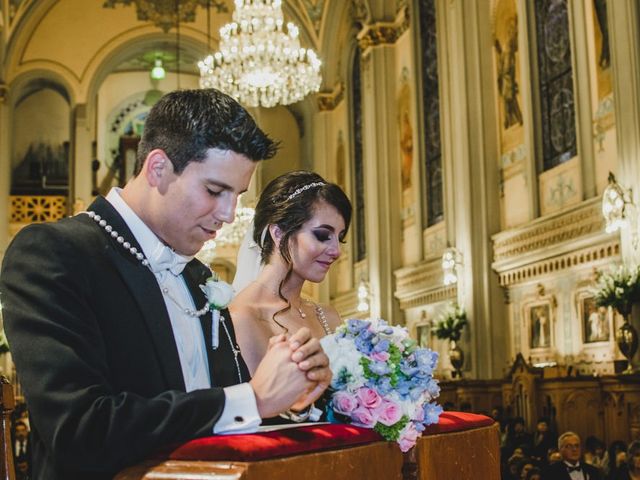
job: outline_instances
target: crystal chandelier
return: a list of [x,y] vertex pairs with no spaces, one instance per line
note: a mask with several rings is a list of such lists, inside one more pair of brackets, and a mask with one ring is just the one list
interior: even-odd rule
[[300,47],[298,27],[292,23],[287,23],[285,34],[281,0],[235,0],[236,9],[233,14],[233,21],[220,28],[220,50],[198,63],[201,75],[200,84],[202,88],[216,88],[230,95],[246,106],[255,107],[259,106],[272,107],[280,104],[285,105],[301,101],[307,94],[319,91],[321,80],[319,72],[321,63],[314,51]]

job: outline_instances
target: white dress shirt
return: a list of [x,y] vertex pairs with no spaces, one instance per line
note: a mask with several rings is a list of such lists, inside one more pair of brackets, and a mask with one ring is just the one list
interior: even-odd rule
[[[139,244],[161,289],[171,324],[178,351],[182,372],[187,392],[211,387],[209,370],[204,337],[199,318],[190,316],[184,313],[185,308],[197,310],[204,306],[195,304],[182,275],[182,268],[193,258],[179,255],[161,241],[155,234],[122,199],[119,188],[112,188],[106,198],[121,216]],[[255,394],[248,382],[224,388],[226,400],[222,415],[214,427],[214,433],[247,433],[255,431],[261,422],[257,409]],[[173,264],[170,270],[167,264]]]

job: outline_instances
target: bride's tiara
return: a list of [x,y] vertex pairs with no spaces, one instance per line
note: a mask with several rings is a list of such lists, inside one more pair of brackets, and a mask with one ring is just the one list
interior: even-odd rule
[[312,182],[296,189],[296,190],[287,197],[287,201],[288,201],[294,198],[303,192],[309,189],[325,185],[325,183],[323,182]]

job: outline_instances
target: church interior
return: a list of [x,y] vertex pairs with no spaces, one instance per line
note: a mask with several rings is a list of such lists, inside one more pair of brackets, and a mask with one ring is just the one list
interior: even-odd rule
[[[640,328],[640,308],[623,314],[597,300],[600,277],[619,267],[634,268],[640,258],[640,3],[632,0],[287,0],[281,2],[285,20],[298,26],[300,46],[314,51],[321,63],[319,88],[293,104],[245,105],[262,129],[282,144],[275,158],[261,163],[236,214],[236,222],[199,254],[223,279],[233,279],[238,248],[259,193],[270,180],[289,170],[312,170],[342,187],[353,203],[354,213],[346,244],[324,283],[308,286],[308,297],[334,305],[343,318],[377,317],[406,327],[419,344],[439,352],[440,403],[453,410],[521,417],[530,432],[542,416],[560,433],[570,430],[606,443],[640,439],[640,381],[636,339],[619,334],[625,326]],[[29,223],[55,220],[83,211],[92,199],[126,183],[133,173],[136,150],[148,111],[163,94],[175,89],[200,89],[205,75],[197,64],[221,47],[221,31],[243,1],[219,0],[0,0],[0,260],[15,233]],[[22,397],[9,352],[2,355],[1,368]],[[445,319],[456,324],[447,330]]]

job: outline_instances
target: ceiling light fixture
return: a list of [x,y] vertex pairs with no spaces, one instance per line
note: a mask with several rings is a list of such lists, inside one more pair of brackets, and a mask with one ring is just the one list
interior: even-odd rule
[[216,88],[230,95],[246,106],[253,107],[272,107],[280,104],[286,105],[300,101],[309,94],[319,90],[321,81],[320,70],[321,62],[314,51],[300,47],[298,27],[291,22],[287,23],[285,32],[281,0],[235,0],[235,9],[232,22],[225,25],[220,29],[220,50],[198,62],[201,75],[200,84],[202,88]]

